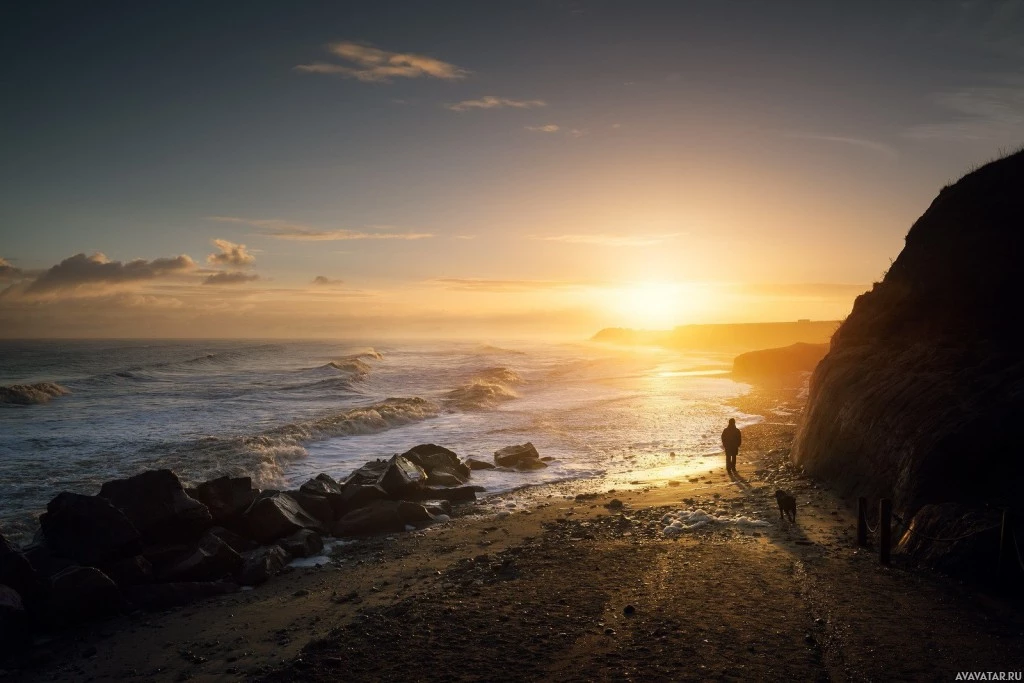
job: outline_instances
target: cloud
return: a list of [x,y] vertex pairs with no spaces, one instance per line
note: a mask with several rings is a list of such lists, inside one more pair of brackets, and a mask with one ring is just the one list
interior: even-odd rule
[[559,126],[555,124],[545,124],[547,125],[535,126],[526,126],[525,129],[532,132],[554,133],[560,130]]
[[255,257],[246,251],[246,245],[242,244],[238,244],[222,239],[213,239],[213,244],[220,250],[219,253],[212,253],[207,256],[207,263],[215,265],[223,265],[239,267],[245,267],[255,263]]
[[420,54],[392,52],[367,45],[346,41],[328,45],[328,51],[348,64],[317,62],[297,65],[293,68],[298,72],[341,76],[345,78],[353,78],[363,82],[390,83],[393,78],[415,78],[426,77],[447,80],[458,80],[466,77],[470,72],[453,64]]
[[342,280],[334,279],[322,275],[318,275],[312,280],[312,284],[318,286],[334,286],[342,284],[344,282]]
[[444,105],[450,110],[458,112],[464,112],[473,109],[514,108],[526,109],[546,106],[546,102],[542,100],[517,100],[487,95],[475,100],[464,100],[456,103]]
[[277,239],[296,241],[336,241],[359,240],[415,240],[431,238],[435,235],[428,233],[411,233],[389,232],[382,226],[373,232],[343,229],[323,230],[292,222],[278,219],[250,219],[226,216],[213,216],[208,219],[220,222],[243,224],[260,228],[264,235]]
[[546,236],[542,235],[532,235],[530,239],[567,243],[619,247],[641,247],[658,245],[681,236],[685,233],[634,234],[627,234],[621,235],[594,233],[592,234],[567,234]]
[[227,285],[235,285],[258,280],[259,276],[255,274],[251,274],[239,271],[234,271],[230,272],[220,272],[210,275],[203,280],[203,285],[212,285],[216,286]]
[[12,265],[4,258],[0,257],[0,281],[5,281],[17,279],[22,277],[24,273],[22,270]]
[[873,151],[884,155],[890,158],[896,158],[898,155],[896,149],[889,145],[868,139],[852,137],[828,135],[809,133],[787,133],[786,136],[791,138],[815,141],[820,141],[854,146]]
[[946,115],[946,121],[925,123],[912,126],[905,131],[905,137],[918,140],[975,141],[991,141],[1004,144],[1018,144],[1024,129],[1024,81],[1014,78],[1005,78],[1003,83],[988,86],[965,88],[960,90],[937,93],[932,96],[933,101]]
[[188,255],[182,255],[171,258],[160,258],[149,261],[138,259],[126,262],[110,261],[103,253],[96,253],[90,256],[80,253],[62,261],[44,272],[24,290],[29,294],[35,294],[72,289],[84,286],[115,285],[155,279],[163,276],[179,274],[195,269],[196,264]]
[[428,284],[438,285],[450,290],[481,292],[516,292],[554,289],[573,288],[596,284],[592,283],[573,281],[522,280],[479,279],[474,278],[438,278],[428,281]]

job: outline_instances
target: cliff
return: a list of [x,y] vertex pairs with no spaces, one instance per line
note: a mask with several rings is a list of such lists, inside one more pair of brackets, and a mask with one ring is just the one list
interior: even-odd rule
[[828,351],[828,344],[811,344],[799,342],[789,346],[748,352],[740,355],[734,359],[732,375],[735,379],[763,384],[799,386],[804,374],[812,371]]
[[626,345],[644,345],[674,348],[712,349],[716,348],[745,349],[761,349],[799,343],[817,344],[826,342],[839,325],[839,321],[818,321],[802,320],[793,322],[723,324],[699,324],[679,326],[671,330],[654,331],[623,328],[605,328],[592,337],[593,341]]
[[[943,537],[959,527],[969,510],[976,528],[996,519],[1000,506],[1020,506],[1024,469],[1016,428],[1024,417],[1024,366],[1016,327],[1024,290],[1020,271],[1024,247],[1024,151],[979,168],[943,190],[908,232],[904,248],[882,281],[856,299],[853,310],[833,336],[830,350],[812,375],[808,404],[794,450],[794,459],[811,473],[832,482],[844,494],[893,498],[895,512],[906,518],[917,515],[913,524],[920,533]],[[908,534],[900,547],[933,563],[956,548],[923,542],[921,535]]]

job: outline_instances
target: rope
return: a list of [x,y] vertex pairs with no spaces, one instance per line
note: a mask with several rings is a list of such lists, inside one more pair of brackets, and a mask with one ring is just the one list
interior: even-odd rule
[[979,534],[984,533],[1000,528],[999,524],[986,528],[968,533],[957,537],[949,538],[939,538],[926,535],[908,526],[904,520],[897,515],[892,516],[903,526],[905,530],[927,540],[935,542],[953,542],[965,539]]
[[878,524],[877,520],[875,527],[872,527],[868,521],[865,514],[865,525],[869,533],[873,534],[877,533],[877,528]]

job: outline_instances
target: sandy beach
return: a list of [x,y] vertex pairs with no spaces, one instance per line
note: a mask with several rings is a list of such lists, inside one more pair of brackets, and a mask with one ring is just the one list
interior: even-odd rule
[[[737,479],[728,478],[718,458],[708,458],[709,472],[678,479],[649,479],[628,489],[580,492],[580,484],[551,485],[531,491],[529,504],[510,495],[465,508],[452,522],[420,532],[371,539],[339,546],[330,565],[294,569],[258,588],[160,613],[138,613],[40,639],[22,659],[4,664],[3,679],[108,681],[141,678],[153,681],[430,680],[953,680],[960,671],[1018,671],[1024,656],[1024,618],[1013,607],[936,574],[895,561],[884,568],[873,551],[855,546],[855,509],[794,469],[786,458],[794,428],[787,413],[800,407],[794,394],[748,395],[736,407],[766,416],[765,422],[745,429]],[[725,518],[763,520],[768,524],[715,523],[675,535],[665,535],[666,515],[697,509]],[[773,492],[778,487],[795,494],[799,506],[796,525],[779,519]]]

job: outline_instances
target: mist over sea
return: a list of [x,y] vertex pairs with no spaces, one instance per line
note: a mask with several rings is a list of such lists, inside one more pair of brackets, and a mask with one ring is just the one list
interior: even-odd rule
[[728,402],[750,389],[723,376],[731,364],[732,354],[647,350],[620,350],[594,344],[431,342],[396,343],[217,341],[89,341],[0,341],[0,386],[53,381],[71,392],[40,405],[0,404],[0,522],[6,535],[25,535],[49,500],[63,489],[94,495],[103,481],[132,475],[149,468],[173,468],[184,481],[193,483],[224,474],[250,475],[261,488],[289,488],[322,471],[340,479],[367,460],[389,456],[423,442],[438,443],[466,456],[490,460],[496,448],[532,440],[542,455],[556,458],[546,470],[527,472],[474,471],[473,480],[493,494],[529,484],[617,475],[664,466],[697,467],[719,449],[719,434],[728,417],[739,415]]

